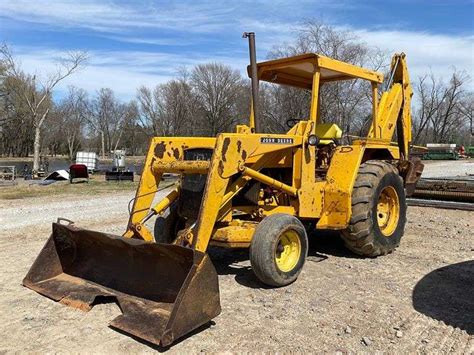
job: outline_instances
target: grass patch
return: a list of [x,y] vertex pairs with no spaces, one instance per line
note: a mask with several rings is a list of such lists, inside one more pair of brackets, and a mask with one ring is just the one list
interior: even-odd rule
[[21,199],[44,196],[67,195],[89,195],[106,194],[116,192],[130,191],[131,192],[136,190],[138,186],[138,182],[122,181],[121,182],[111,181],[112,182],[90,180],[88,183],[79,183],[71,184],[67,181],[59,181],[50,185],[27,184],[28,182],[21,183],[15,186],[4,187],[0,188],[0,199],[9,200]]

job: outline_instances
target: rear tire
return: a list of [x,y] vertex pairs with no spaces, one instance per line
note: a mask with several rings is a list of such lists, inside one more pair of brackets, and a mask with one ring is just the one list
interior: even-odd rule
[[268,216],[261,221],[256,228],[250,247],[250,259],[253,270],[258,279],[269,286],[281,287],[290,284],[296,280],[301,271],[307,256],[308,248],[307,234],[303,225],[296,217],[286,214],[281,213]]
[[403,235],[406,222],[406,202],[403,181],[395,167],[386,162],[374,160],[361,164],[352,194],[352,214],[348,228],[342,232],[342,237],[347,247],[352,251],[363,256],[374,257],[391,253],[398,246]]
[[178,211],[178,207],[177,203],[173,203],[171,206],[166,209],[164,213],[156,218],[154,228],[154,232],[155,242],[160,243],[164,243],[169,244],[173,242],[177,236],[177,232],[184,227],[184,223],[183,219],[179,216]]

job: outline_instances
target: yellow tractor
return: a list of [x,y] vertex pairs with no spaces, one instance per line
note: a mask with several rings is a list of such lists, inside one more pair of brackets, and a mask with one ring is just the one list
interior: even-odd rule
[[[253,272],[262,283],[276,287],[285,286],[296,280],[303,267],[308,250],[308,230],[339,230],[347,247],[359,255],[374,257],[392,252],[400,243],[406,223],[406,195],[412,191],[423,169],[422,163],[409,159],[411,135],[410,103],[412,92],[404,54],[394,54],[386,89],[379,97],[378,89],[383,81],[383,74],[311,53],[256,64],[254,33],[248,33],[250,52],[249,76],[252,82],[252,108],[248,125],[238,125],[235,133],[223,133],[214,138],[180,137],[155,137],[151,141],[125,233],[121,237],[88,230],[58,220],[49,239],[24,280],[24,285],[54,300],[86,311],[100,302],[116,302],[123,313],[111,322],[111,326],[152,343],[165,346],[209,321],[221,312],[217,274],[207,252],[209,246],[229,248],[248,248]],[[370,82],[372,90],[372,123],[367,137],[353,138],[351,145],[339,144],[343,131],[335,124],[320,121],[320,88],[327,83],[343,80],[364,80]],[[308,119],[296,121],[286,134],[270,134],[258,131],[258,81],[291,86],[312,92]],[[163,173],[179,174],[179,183],[159,201],[154,200]],[[154,229],[147,228],[154,218]]]

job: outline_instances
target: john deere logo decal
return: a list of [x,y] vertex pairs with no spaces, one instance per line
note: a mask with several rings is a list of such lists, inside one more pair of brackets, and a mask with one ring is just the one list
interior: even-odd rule
[[262,144],[293,144],[293,138],[284,138],[266,137],[262,137],[261,136],[260,141]]

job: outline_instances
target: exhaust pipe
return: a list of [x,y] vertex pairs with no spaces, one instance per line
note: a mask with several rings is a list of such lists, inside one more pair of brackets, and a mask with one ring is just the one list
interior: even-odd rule
[[249,42],[250,67],[252,93],[252,101],[254,118],[255,132],[259,132],[258,125],[259,121],[258,116],[259,111],[258,96],[259,87],[257,71],[256,55],[255,36],[255,32],[243,32],[243,38],[248,38]]

